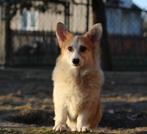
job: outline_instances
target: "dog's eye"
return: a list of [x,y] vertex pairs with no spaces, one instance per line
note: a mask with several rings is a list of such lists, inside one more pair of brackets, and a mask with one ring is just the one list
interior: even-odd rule
[[73,48],[70,46],[69,45],[68,50],[71,52],[73,52]]
[[85,52],[87,49],[85,46],[80,46],[80,52]]

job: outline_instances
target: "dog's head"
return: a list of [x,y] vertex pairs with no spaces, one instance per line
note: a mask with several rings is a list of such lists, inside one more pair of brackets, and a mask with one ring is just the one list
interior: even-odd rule
[[96,60],[99,60],[95,58],[97,57],[96,56],[98,51],[97,52],[97,48],[99,48],[100,39],[102,34],[102,27],[100,23],[94,25],[89,31],[82,35],[77,35],[79,36],[74,35],[66,29],[66,28],[63,23],[59,22],[57,25],[56,33],[59,44],[60,50],[61,48],[61,55],[65,60],[66,61],[73,67],[80,67],[88,65],[95,64]]

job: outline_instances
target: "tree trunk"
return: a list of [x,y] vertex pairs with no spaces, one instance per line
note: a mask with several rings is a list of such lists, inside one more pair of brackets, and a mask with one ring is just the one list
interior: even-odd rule
[[10,61],[11,58],[12,48],[11,38],[11,34],[10,25],[12,17],[11,16],[10,10],[10,6],[7,4],[5,8],[5,49],[6,53],[5,58],[6,62],[5,60],[5,66],[9,66],[11,63],[10,64],[11,59]]
[[5,21],[4,20],[0,20],[0,66],[4,66],[6,61],[5,56],[5,34],[6,36],[5,31]]
[[102,63],[102,68],[105,70],[110,70],[108,71],[112,70],[111,56],[110,51],[108,40],[107,28],[106,23],[105,7],[105,6],[103,2],[103,0],[92,0],[93,17],[93,21],[94,25],[96,23],[102,23],[103,29],[103,34],[101,42],[101,46],[102,56],[101,55]]

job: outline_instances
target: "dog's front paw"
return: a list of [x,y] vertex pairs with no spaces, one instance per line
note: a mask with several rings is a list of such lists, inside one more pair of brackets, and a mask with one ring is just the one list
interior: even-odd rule
[[60,124],[55,125],[53,128],[54,131],[61,131],[59,132],[66,131],[68,129],[66,124],[58,123]]
[[77,127],[78,132],[91,132],[92,130],[87,126],[83,126],[81,127]]

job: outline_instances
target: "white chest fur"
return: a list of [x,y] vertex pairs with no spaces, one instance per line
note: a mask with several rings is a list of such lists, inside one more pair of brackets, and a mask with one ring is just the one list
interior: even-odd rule
[[85,71],[81,73],[77,72],[77,70],[69,70],[64,68],[64,70],[60,68],[55,68],[53,75],[54,85],[54,94],[53,92],[54,99],[54,103],[60,107],[64,107],[67,111],[70,117],[70,118],[75,119],[78,113],[82,110],[88,105],[92,104],[94,102],[99,98],[101,85],[101,80],[97,71]]

